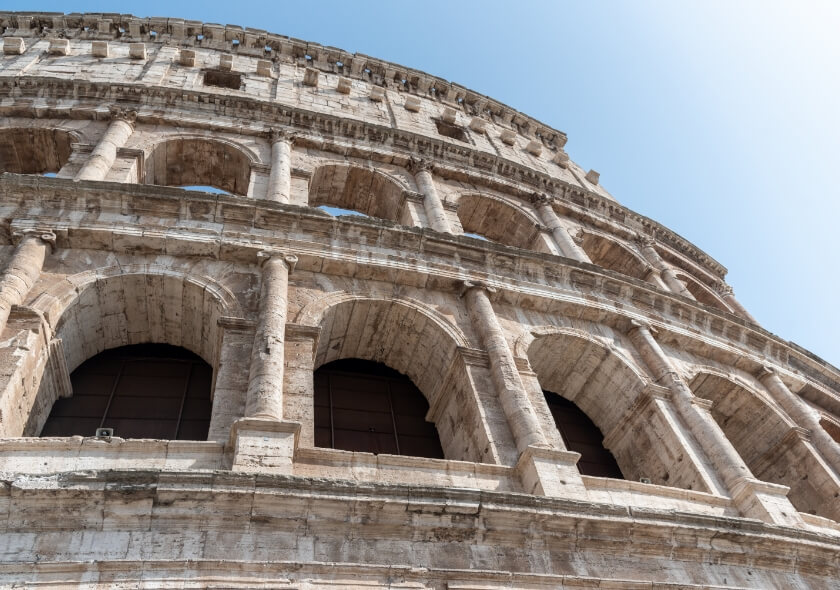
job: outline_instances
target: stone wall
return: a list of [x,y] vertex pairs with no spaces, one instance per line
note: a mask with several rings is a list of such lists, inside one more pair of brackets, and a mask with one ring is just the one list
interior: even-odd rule
[[[262,32],[186,21],[121,16],[1,13],[3,52],[0,62],[0,254],[5,264],[0,279],[0,515],[0,582],[30,586],[142,587],[403,588],[832,588],[840,573],[840,446],[832,435],[840,422],[840,371],[764,330],[734,298],[721,265],[671,231],[622,206],[564,153],[565,135],[476,93],[403,67]],[[213,367],[213,406],[208,441],[37,437],[56,398],[72,395],[69,373],[102,350],[146,341],[177,345],[194,352]],[[313,371],[342,357],[379,361],[411,378],[428,402],[446,459],[356,453],[314,447]],[[627,480],[582,476],[554,424],[542,389],[569,398],[596,423]],[[366,215],[332,217],[319,206],[347,208]],[[212,186],[223,193],[180,188]]]

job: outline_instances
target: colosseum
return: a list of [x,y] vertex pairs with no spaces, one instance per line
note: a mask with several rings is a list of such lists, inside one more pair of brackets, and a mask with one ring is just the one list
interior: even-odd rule
[[254,29],[116,14],[0,13],[0,250],[0,438],[0,587],[496,590],[579,589],[840,588],[840,370],[760,327],[725,283],[726,268],[676,233],[625,207],[567,155],[565,134],[477,92],[404,66]]

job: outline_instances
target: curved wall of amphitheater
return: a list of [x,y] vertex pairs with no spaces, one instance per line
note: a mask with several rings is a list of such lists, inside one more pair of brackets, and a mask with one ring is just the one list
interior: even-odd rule
[[[141,19],[119,14],[81,15],[0,13],[0,171],[0,240],[4,265],[0,281],[0,516],[0,582],[30,587],[421,588],[836,588],[840,573],[840,377],[839,370],[760,327],[724,284],[726,268],[676,234],[622,205],[566,155],[566,135],[476,92],[400,65],[255,30],[173,19]],[[40,435],[55,401],[73,396],[70,373],[103,350],[147,342],[183,346],[213,367],[212,406],[207,441]],[[315,446],[314,372],[331,361],[354,358],[382,363],[411,379],[428,404],[445,459],[346,451]],[[595,423],[626,479],[584,476],[554,423],[544,389],[571,401]],[[357,211],[364,216],[330,215],[322,206]]]

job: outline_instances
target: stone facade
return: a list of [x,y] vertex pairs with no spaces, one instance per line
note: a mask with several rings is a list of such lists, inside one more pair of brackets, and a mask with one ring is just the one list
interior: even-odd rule
[[[0,67],[0,240],[4,265],[0,281],[0,516],[0,585],[6,587],[165,588],[389,588],[481,590],[504,588],[839,588],[840,571],[840,371],[760,327],[724,284],[725,268],[678,235],[623,206],[565,154],[566,135],[476,92],[402,66],[256,30],[173,19],[141,19],[115,14],[0,13],[3,48]],[[38,437],[55,400],[73,394],[69,374],[84,361],[106,349],[142,342],[168,343],[190,349],[214,367],[212,413],[207,441]],[[446,459],[359,453],[314,447],[313,371],[343,357],[378,361],[408,376],[427,399]],[[571,400],[597,424],[627,480],[582,476],[548,412],[544,388]],[[368,217],[330,216],[322,205],[357,210]],[[227,194],[174,188],[210,184]]]

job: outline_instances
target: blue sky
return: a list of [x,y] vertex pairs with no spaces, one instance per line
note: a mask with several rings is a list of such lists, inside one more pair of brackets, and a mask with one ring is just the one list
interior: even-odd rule
[[170,16],[255,27],[394,61],[435,74],[496,98],[568,134],[567,152],[582,166],[600,171],[602,184],[623,204],[656,220],[690,240],[726,266],[737,297],[767,329],[840,366],[840,316],[836,309],[838,280],[840,161],[840,3],[825,1],[586,1],[378,2],[140,2],[7,2],[5,10],[133,12],[139,16]]

